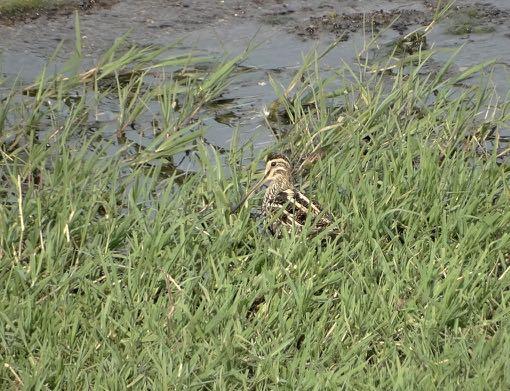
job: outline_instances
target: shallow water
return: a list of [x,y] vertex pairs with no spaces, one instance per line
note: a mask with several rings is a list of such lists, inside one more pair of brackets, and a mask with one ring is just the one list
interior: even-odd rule
[[[222,96],[224,104],[210,109],[206,139],[212,144],[228,148],[235,128],[239,130],[240,143],[253,139],[258,148],[273,142],[273,137],[264,124],[263,110],[276,98],[269,81],[270,74],[285,86],[301,63],[304,54],[315,48],[324,48],[335,39],[335,34],[323,29],[309,37],[302,33],[313,22],[312,18],[326,15],[366,13],[381,10],[408,10],[431,14],[426,2],[394,0],[361,1],[353,0],[316,2],[302,1],[217,1],[195,0],[170,3],[162,0],[124,0],[110,8],[94,9],[80,15],[84,51],[90,64],[105,50],[110,47],[115,38],[130,31],[129,42],[141,45],[167,45],[181,39],[183,40],[175,50],[184,52],[194,49],[219,57],[241,53],[252,41],[259,44],[243,64],[251,69],[240,73]],[[56,63],[65,61],[64,54],[74,50],[74,15],[51,18],[47,16],[10,26],[0,25],[0,49],[2,72],[8,78],[20,77],[27,84],[34,79],[60,42],[63,46]],[[452,35],[449,30],[453,22],[447,20],[435,28],[428,37],[428,44],[437,47],[455,48],[465,44],[456,61],[458,71],[494,57],[501,64],[495,70],[493,78],[498,94],[505,98],[510,84],[509,70],[510,58],[510,18],[506,14],[489,21],[492,32]],[[355,55],[363,46],[365,34],[360,30],[349,33],[349,39],[339,44],[321,63],[325,70],[338,66],[344,61],[351,64],[355,62]],[[99,122],[107,129],[109,125],[114,128],[116,124],[117,103],[113,101],[104,109]],[[510,15],[510,3],[505,0],[485,1]],[[402,33],[391,28],[382,33],[381,42],[390,42]],[[127,140],[142,144],[144,140],[136,129],[126,132]],[[410,31],[419,25],[409,25],[405,31]],[[439,59],[446,60],[448,54],[440,55]]]

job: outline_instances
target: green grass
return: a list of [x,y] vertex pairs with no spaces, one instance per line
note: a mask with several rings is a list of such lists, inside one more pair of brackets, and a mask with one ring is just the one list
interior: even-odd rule
[[[247,144],[222,156],[201,141],[206,104],[217,97],[234,76],[239,57],[215,67],[201,77],[184,82],[177,78],[151,79],[151,70],[186,67],[198,58],[168,58],[158,49],[133,49],[127,54],[118,54],[118,45],[102,57],[95,72],[68,77],[42,75],[29,90],[31,97],[20,97],[17,85],[0,104],[1,154],[0,259],[0,388],[51,389],[100,388],[173,389],[504,389],[510,387],[510,313],[510,233],[510,172],[500,145],[485,151],[479,149],[489,137],[488,127],[502,127],[509,121],[506,103],[485,111],[492,96],[485,83],[458,87],[482,66],[448,77],[448,65],[435,73],[420,74],[432,51],[394,70],[392,77],[342,67],[333,77],[320,74],[316,55],[308,56],[287,91],[278,91],[293,130],[275,145],[295,158],[322,146],[326,154],[300,181],[300,186],[332,212],[345,234],[330,243],[291,234],[279,240],[267,234],[260,219],[250,217],[249,207],[232,216],[227,209],[249,182],[259,155]],[[114,95],[121,102],[116,142],[87,129],[87,117],[101,100]],[[160,105],[151,145],[122,144],[124,130],[133,120],[149,113],[148,106],[156,101]],[[174,155],[190,148],[199,170],[185,175],[171,168]],[[112,80],[107,91],[101,89],[101,80]],[[132,76],[122,82],[119,76],[129,70]],[[252,156],[254,164],[239,164]],[[176,98],[180,109],[171,109]]]
[[49,7],[54,7],[66,3],[66,0],[2,0],[0,4],[0,13],[7,13],[22,12],[31,10],[36,9],[43,9]]

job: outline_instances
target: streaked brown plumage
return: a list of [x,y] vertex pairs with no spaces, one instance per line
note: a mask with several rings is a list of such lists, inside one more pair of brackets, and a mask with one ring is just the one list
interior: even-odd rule
[[282,154],[273,154],[268,157],[263,178],[252,187],[246,194],[241,201],[231,212],[235,212],[258,188],[264,184],[268,184],[262,204],[262,210],[265,217],[269,220],[271,232],[277,236],[281,236],[282,230],[290,231],[294,230],[299,233],[306,223],[307,219],[311,219],[312,235],[321,231],[332,223],[332,216],[325,214],[317,203],[311,200],[295,188],[292,179],[292,167],[287,157]]

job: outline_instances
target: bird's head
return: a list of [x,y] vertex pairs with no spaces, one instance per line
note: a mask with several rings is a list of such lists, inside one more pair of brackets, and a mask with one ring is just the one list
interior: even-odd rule
[[259,186],[265,183],[267,184],[279,179],[281,180],[290,179],[292,168],[288,158],[283,154],[272,154],[267,157],[264,176],[260,182]]
[[268,184],[269,185],[274,182],[280,183],[284,186],[290,185],[292,167],[288,158],[283,154],[277,153],[275,154],[270,154],[267,158],[263,177],[249,189],[240,202],[236,206],[232,208],[232,213],[238,210],[241,205],[264,184]]

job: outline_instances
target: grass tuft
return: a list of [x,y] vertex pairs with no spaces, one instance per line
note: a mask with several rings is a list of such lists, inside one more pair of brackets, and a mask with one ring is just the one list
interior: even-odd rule
[[0,13],[10,14],[18,12],[23,12],[36,9],[41,9],[58,6],[62,4],[65,4],[66,0],[2,0],[2,3],[0,5]]

